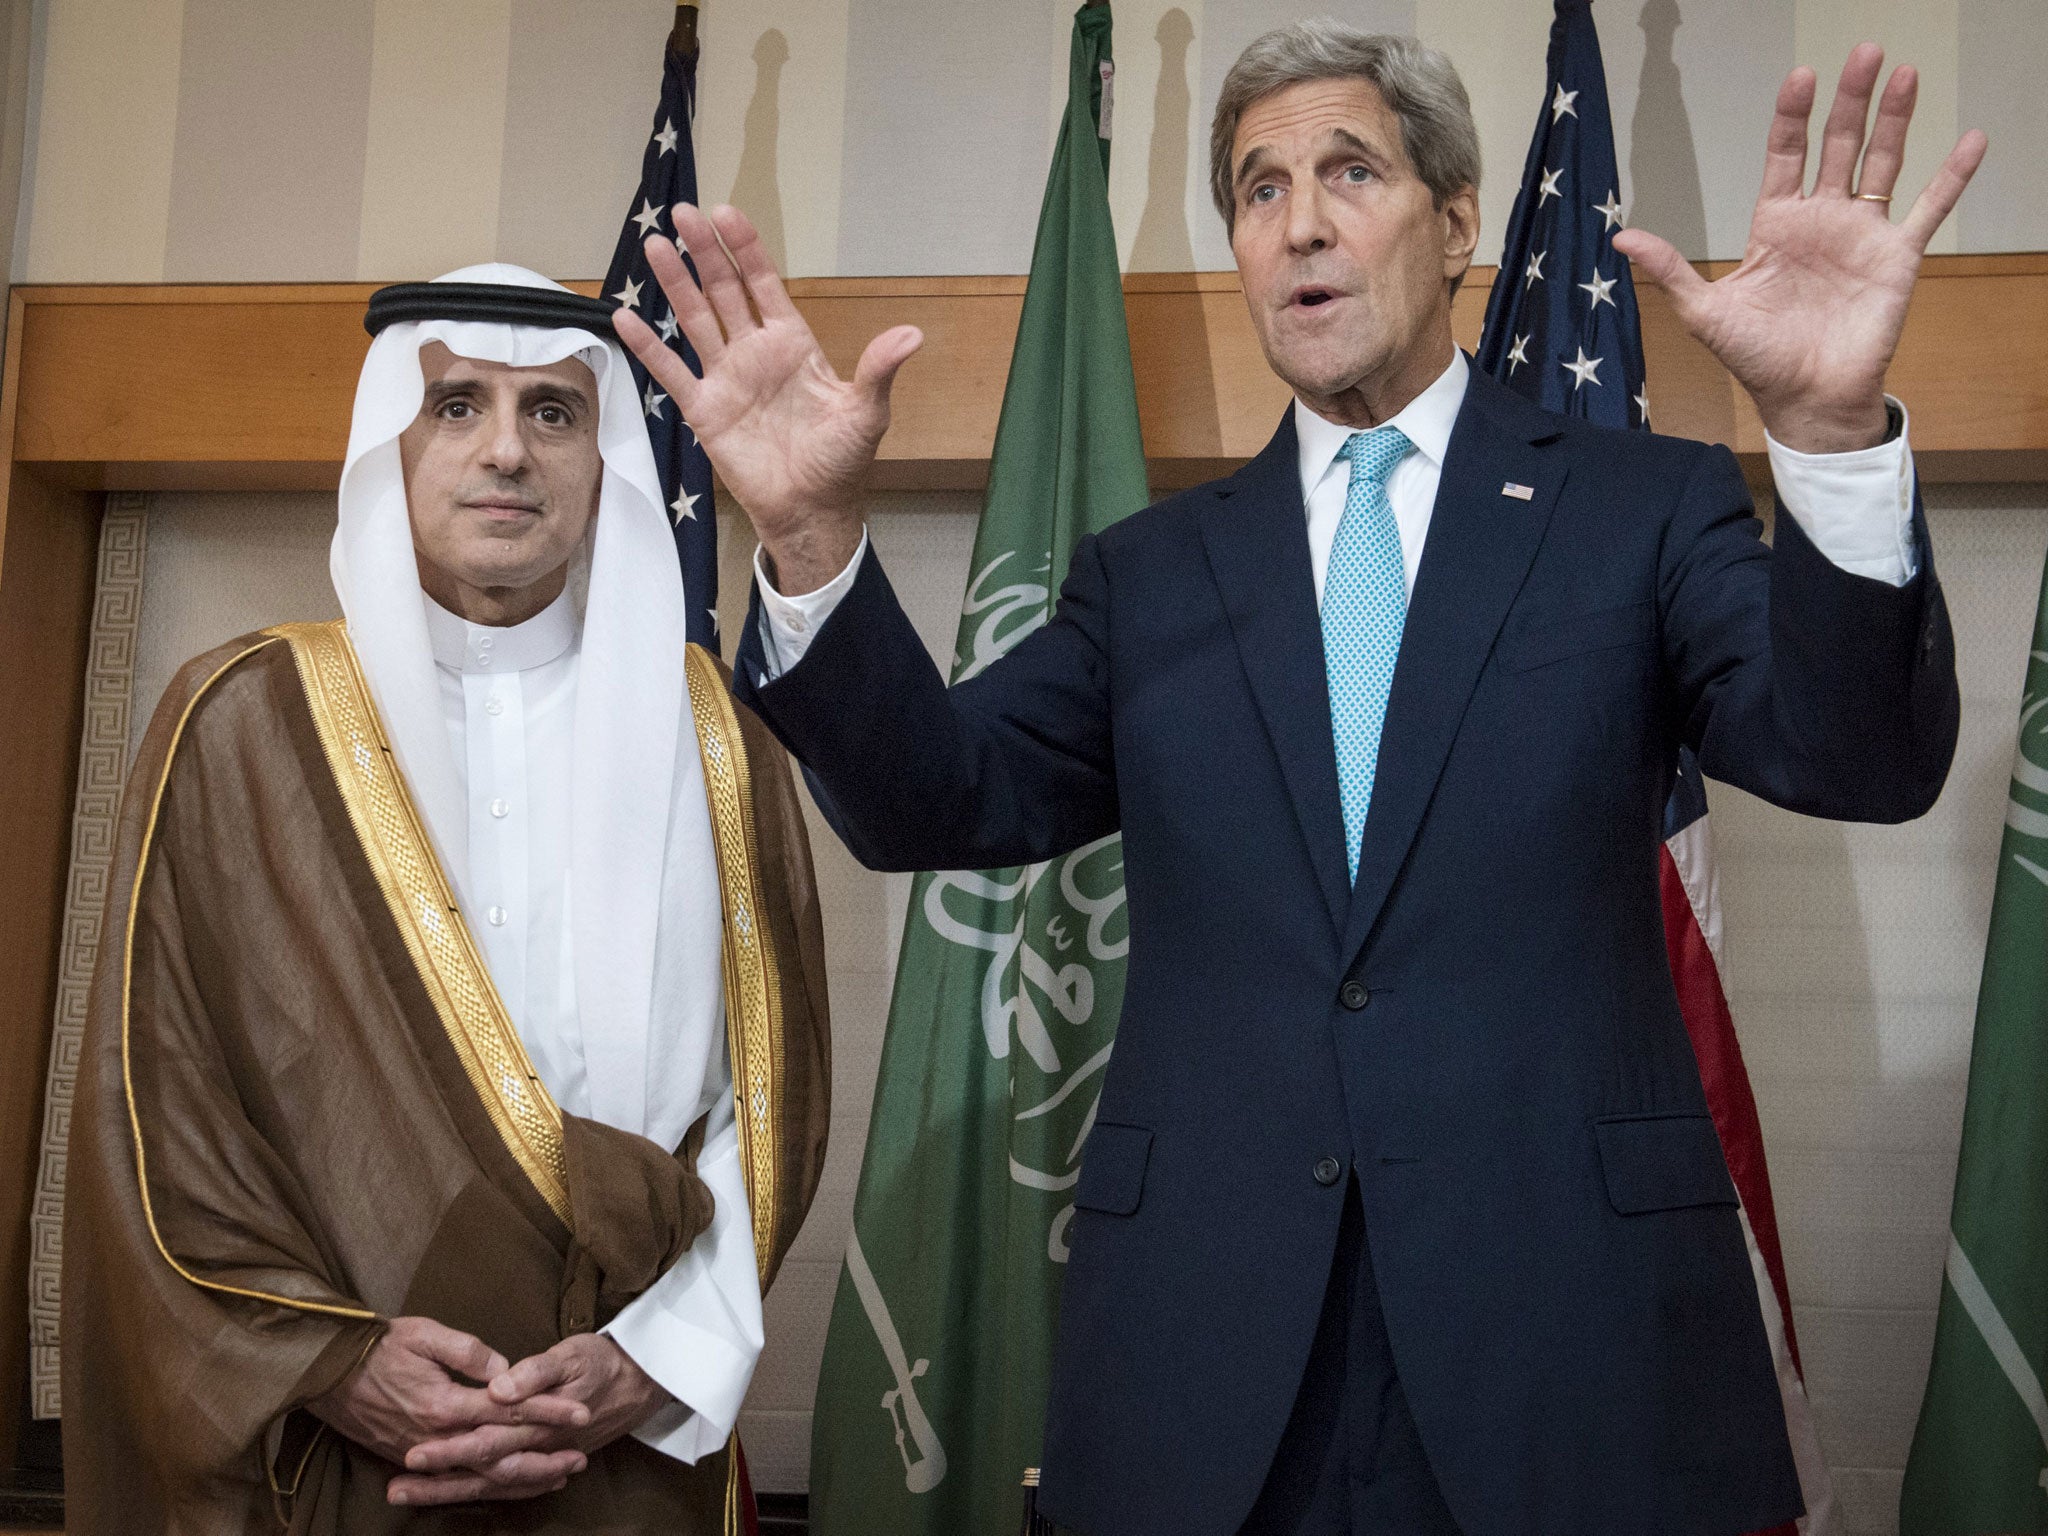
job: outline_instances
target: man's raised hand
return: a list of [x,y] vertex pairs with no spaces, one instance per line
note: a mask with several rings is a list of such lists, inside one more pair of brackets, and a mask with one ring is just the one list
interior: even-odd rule
[[707,213],[687,203],[672,210],[678,240],[697,265],[695,281],[672,242],[654,235],[645,242],[648,259],[682,333],[699,358],[703,377],[696,377],[637,314],[622,308],[614,318],[618,335],[681,412],[723,480],[746,511],[775,568],[778,587],[793,594],[813,590],[839,573],[859,545],[861,486],[889,420],[889,390],[896,372],[923,341],[915,327],[893,327],[870,342],[850,381],[839,378],[787,294],[751,222],[736,209],[720,206]]
[[1836,452],[1871,446],[1884,436],[1883,380],[1904,325],[1908,302],[1927,243],[1954,206],[1986,152],[1986,137],[1976,129],[1964,134],[1899,223],[1890,221],[1890,206],[1917,92],[1917,72],[1905,65],[1892,72],[1866,139],[1865,126],[1884,55],[1877,44],[1854,48],[1844,66],[1823,134],[1814,187],[1804,191],[1809,118],[1818,92],[1813,70],[1797,67],[1782,84],[1768,138],[1764,175],[1743,261],[1737,269],[1711,284],[1696,273],[1667,241],[1637,228],[1616,233],[1613,246],[1667,291],[1680,320],[1748,390],[1773,438],[1807,452]]

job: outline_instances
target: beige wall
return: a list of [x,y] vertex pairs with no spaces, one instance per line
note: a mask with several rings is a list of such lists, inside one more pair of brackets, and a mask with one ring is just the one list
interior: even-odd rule
[[[495,255],[568,277],[600,276],[620,226],[655,99],[670,6],[657,0],[185,0],[44,0],[18,277],[33,281],[286,280],[412,278]],[[996,6],[939,0],[705,0],[698,141],[704,195],[749,207],[794,275],[1022,272],[1064,84],[1071,0]],[[1934,164],[1962,124],[1994,133],[1982,182],[1935,248],[1980,251],[2048,248],[2048,206],[2034,170],[2048,154],[2048,96],[2031,77],[2048,53],[2048,6],[2037,0],[1607,0],[1599,7],[1625,205],[1697,257],[1740,255],[1773,90],[1795,60],[1833,71],[1850,42],[1871,35],[1922,68],[1921,117],[1905,184]],[[1486,155],[1484,258],[1502,232],[1541,91],[1547,0],[1118,0],[1114,212],[1127,265],[1140,270],[1220,269],[1230,257],[1206,194],[1206,119],[1227,63],[1253,34],[1308,9],[1423,36],[1452,52],[1472,91]]]

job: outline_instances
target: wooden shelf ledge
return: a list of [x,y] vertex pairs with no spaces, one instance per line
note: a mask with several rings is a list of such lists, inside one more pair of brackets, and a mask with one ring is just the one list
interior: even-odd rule
[[[13,290],[10,342],[15,461],[63,485],[95,489],[285,489],[333,485],[345,447],[353,388],[368,341],[360,322],[370,284],[26,286]],[[1913,411],[1913,442],[1928,478],[2019,480],[2048,473],[2048,254],[1929,258],[1890,380]],[[901,375],[879,475],[886,486],[965,487],[983,483],[1025,284],[1021,276],[797,279],[789,287],[837,367],[848,370],[870,337],[893,323],[919,324],[927,345]],[[1233,272],[1129,275],[1125,290],[1148,458],[1160,485],[1190,484],[1242,461],[1264,443],[1286,402],[1286,388],[1265,368]],[[1716,362],[1681,330],[1661,291],[1639,286],[1652,408],[1658,429],[1725,443],[1751,459],[1763,453],[1762,429],[1746,398]],[[1495,269],[1479,268],[1461,289],[1453,317],[1461,344],[1474,345]]]

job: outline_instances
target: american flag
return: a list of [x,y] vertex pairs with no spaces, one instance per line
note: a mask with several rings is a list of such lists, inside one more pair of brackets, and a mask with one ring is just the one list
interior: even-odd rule
[[[1555,0],[1544,98],[1489,302],[1476,361],[1490,375],[1546,408],[1616,429],[1648,429],[1649,409],[1637,306],[1628,263],[1612,246],[1612,234],[1624,227],[1607,90],[1590,0]],[[1703,777],[1691,752],[1681,747],[1675,782],[1666,807],[1660,872],[1668,958],[1710,1108],[1737,1192],[1765,1329],[1773,1350],[1791,1445],[1808,1512],[1797,1528],[1810,1536],[1827,1536],[1835,1527],[1833,1491],[1805,1393],[1759,1118],[1722,982],[1721,920]]]
[[[699,371],[696,356],[684,340],[646,260],[642,244],[650,234],[675,235],[669,209],[677,202],[697,202],[698,193],[692,136],[697,66],[696,6],[678,5],[675,25],[667,41],[661,92],[636,189],[604,283],[604,297],[634,310],[678,350],[693,371]],[[630,360],[673,529],[688,602],[687,639],[718,651],[716,527],[711,464],[677,409],[636,361]]]

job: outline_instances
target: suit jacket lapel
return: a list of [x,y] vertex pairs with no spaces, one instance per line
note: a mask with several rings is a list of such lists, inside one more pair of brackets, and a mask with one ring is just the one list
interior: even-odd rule
[[[1410,849],[1496,635],[1540,545],[1565,473],[1564,456],[1536,446],[1556,437],[1562,425],[1475,369],[1450,440],[1392,683],[1371,803],[1362,834],[1358,878],[1350,900],[1342,953],[1347,970],[1373,929]],[[1532,489],[1527,501],[1502,494],[1509,481]]]
[[1242,470],[1217,486],[1198,516],[1202,537],[1251,689],[1285,778],[1304,840],[1331,913],[1333,931],[1341,931],[1350,898],[1321,629],[1315,597],[1291,408],[1268,446]]

